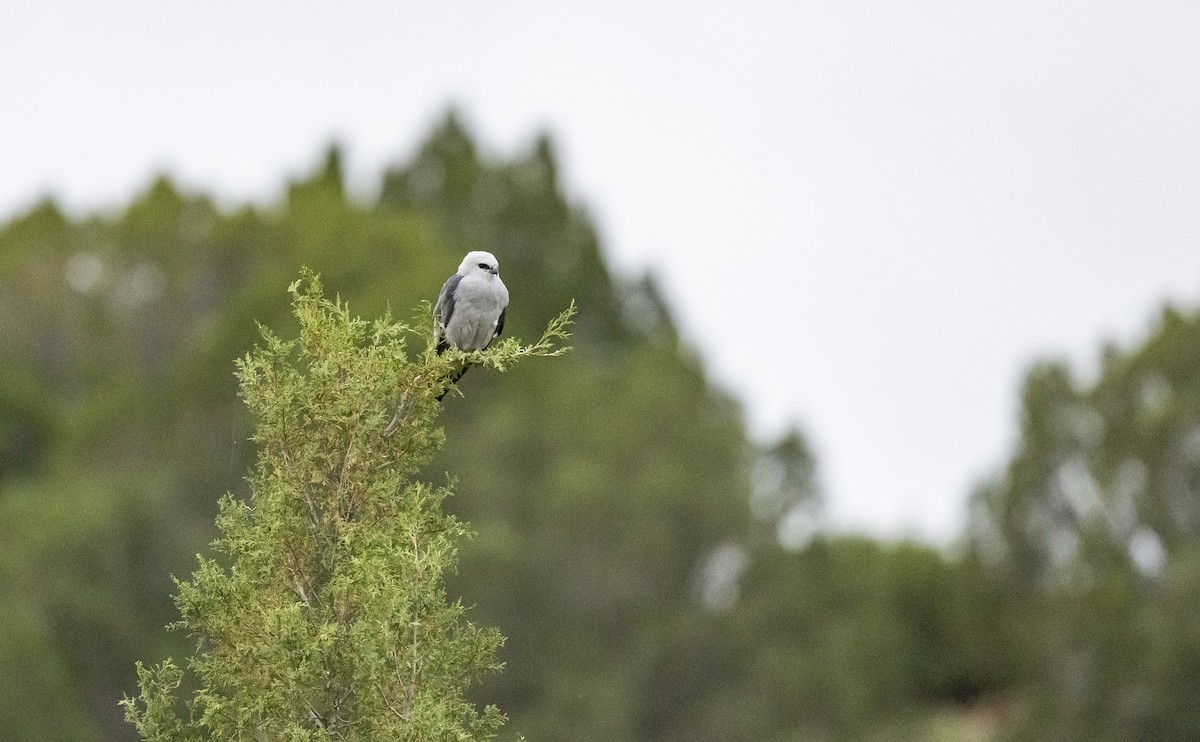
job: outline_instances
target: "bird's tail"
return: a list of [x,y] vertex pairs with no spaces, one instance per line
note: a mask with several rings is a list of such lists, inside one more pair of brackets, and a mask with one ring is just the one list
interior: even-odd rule
[[470,367],[470,365],[464,365],[461,369],[456,372],[449,380],[447,387],[438,396],[436,400],[440,402],[447,393],[467,371]]

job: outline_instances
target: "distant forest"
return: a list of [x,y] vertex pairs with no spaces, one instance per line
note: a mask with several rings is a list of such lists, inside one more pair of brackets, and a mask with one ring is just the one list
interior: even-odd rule
[[1200,312],[1165,307],[1153,333],[1135,348],[1105,348],[1100,378],[1083,384],[1059,361],[1031,368],[1022,391],[1019,439],[1010,459],[972,494],[961,541],[950,550],[823,532],[818,465],[801,430],[764,444],[749,439],[738,401],[710,382],[695,350],[687,347],[653,278],[613,274],[584,205],[567,201],[548,136],[511,160],[486,158],[452,112],[429,135],[412,160],[386,170],[375,202],[348,197],[336,146],[276,204],[226,209],[161,177],[119,212],[73,218],[48,200],[0,225],[0,661],[0,727],[10,739],[133,740],[116,702],[135,689],[134,661],[188,653],[188,639],[163,627],[176,619],[171,574],[186,577],[213,538],[217,501],[225,492],[245,496],[251,422],[237,394],[233,362],[257,343],[259,322],[286,337],[295,333],[286,288],[307,265],[361,317],[391,314],[428,325],[427,304],[468,249],[494,251],[513,298],[505,332],[531,339],[574,298],[579,310],[570,355],[501,374],[469,373],[444,406],[445,447],[422,474],[433,484],[454,477],[456,495],[446,506],[476,530],[449,585],[476,621],[504,633],[503,670],[472,690],[475,703],[495,704],[511,718],[501,738],[595,742],[846,740],[1200,740]]

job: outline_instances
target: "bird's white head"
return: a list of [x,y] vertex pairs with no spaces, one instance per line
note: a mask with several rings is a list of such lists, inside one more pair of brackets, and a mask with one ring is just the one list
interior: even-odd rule
[[498,276],[499,272],[499,264],[495,256],[489,252],[483,251],[471,251],[465,257],[459,267],[458,272],[462,276],[473,275],[480,275],[485,277]]

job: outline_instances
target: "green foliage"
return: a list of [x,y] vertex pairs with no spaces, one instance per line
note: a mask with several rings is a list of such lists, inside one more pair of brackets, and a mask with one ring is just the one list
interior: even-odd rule
[[740,598],[723,612],[681,625],[672,649],[659,669],[679,680],[660,700],[662,709],[651,736],[656,739],[725,740],[922,740],[922,724],[931,715],[960,710],[1005,686],[1001,678],[989,677],[987,645],[980,642],[991,628],[983,595],[970,570],[925,546],[909,543],[883,545],[858,536],[819,536],[798,551],[765,550],[754,555],[739,583]]
[[[46,201],[0,225],[0,587],[0,726],[11,739],[120,740],[134,737],[113,701],[136,691],[135,658],[190,655],[196,648],[187,633],[158,630],[177,615],[168,574],[187,574],[214,533],[215,492],[250,501],[243,473],[262,455],[227,362],[258,342],[252,319],[294,338],[301,324],[277,298],[299,264],[310,265],[365,317],[428,302],[467,249],[496,252],[513,297],[506,330],[531,338],[574,297],[582,310],[570,354],[553,364],[526,364],[518,374],[468,374],[441,409],[446,445],[404,480],[424,488],[396,494],[412,507],[442,496],[453,471],[455,496],[441,505],[479,534],[458,546],[459,572],[443,571],[449,605],[468,604],[475,624],[503,629],[505,672],[480,675],[465,696],[478,709],[494,703],[531,739],[610,742],[688,739],[989,739],[999,725],[1020,739],[1189,739],[1200,735],[1195,706],[1200,660],[1196,429],[1200,426],[1200,320],[1172,310],[1142,347],[1108,354],[1097,383],[1082,383],[1058,363],[1031,372],[1023,400],[1020,442],[1007,468],[972,499],[969,554],[950,557],[925,548],[822,535],[818,460],[799,432],[764,446],[748,440],[736,399],[714,386],[676,326],[655,277],[612,274],[588,211],[564,194],[553,145],[544,135],[513,156],[491,157],[452,113],[402,162],[386,171],[375,203],[347,193],[336,146],[274,204],[222,206],[159,177],[121,209],[80,218]],[[142,685],[159,714],[141,718],[170,737],[189,724],[200,678],[192,667],[144,668]],[[388,452],[415,445],[426,387],[362,411],[377,416]],[[271,631],[301,631],[280,601],[303,601],[283,583],[264,606],[281,614]],[[359,350],[374,344],[375,324],[361,326]],[[475,362],[505,357],[503,342]],[[233,554],[216,560],[230,581]],[[228,504],[221,523],[240,517]],[[428,306],[411,326],[426,327]]]
[[1193,700],[1200,691],[1200,619],[1196,612],[1200,567],[1196,557],[1200,527],[1200,316],[1167,309],[1149,338],[1128,352],[1107,348],[1098,380],[1081,384],[1062,363],[1045,363],[1031,371],[1025,383],[1019,446],[1003,473],[974,494],[970,527],[973,548],[1009,598],[998,615],[1005,626],[1024,702],[1014,730],[1023,738],[1110,740],[1139,739],[1192,739],[1200,735],[1200,712]]
[[190,581],[177,582],[178,627],[198,641],[188,665],[197,687],[186,700],[180,694],[185,675],[170,659],[152,668],[137,666],[141,699],[125,699],[126,716],[145,740],[370,740],[462,740],[490,738],[505,719],[493,705],[480,712],[464,697],[465,688],[482,674],[499,668],[500,632],[466,621],[463,603],[446,599],[443,576],[456,565],[458,543],[469,533],[464,524],[441,509],[448,491],[412,479],[444,440],[434,423],[439,407],[436,399],[459,362],[474,361],[501,371],[524,356],[560,355],[573,308],[556,318],[540,341],[526,348],[511,338],[484,352],[435,354],[430,346],[415,360],[405,350],[413,329],[385,318],[371,324],[351,316],[346,305],[326,300],[315,274],[291,285],[299,338],[285,341],[263,327],[263,344],[237,364],[242,397],[254,416],[258,459],[251,476],[248,502],[227,495],[219,504],[217,558],[203,558]]

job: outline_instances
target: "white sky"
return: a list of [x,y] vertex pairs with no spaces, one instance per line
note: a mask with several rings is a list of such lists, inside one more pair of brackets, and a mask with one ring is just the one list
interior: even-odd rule
[[0,7],[0,218],[6,219],[48,192],[81,209],[122,205],[164,168],[190,186],[214,190],[227,202],[278,197],[286,177],[309,171],[331,138],[347,145],[353,182],[370,189],[385,164],[406,155],[452,102],[492,152],[514,154],[547,128],[558,143],[570,190],[595,215],[615,266],[627,273],[651,267],[662,277],[681,322],[724,386],[742,398],[759,437],[799,423],[816,445],[835,525],[881,535],[949,539],[962,523],[964,497],[977,479],[1001,464],[1013,440],[1019,380],[1032,359],[1064,354],[1086,369],[1104,338],[1135,341],[1167,297],[1193,305],[1200,299],[1200,3],[1180,1],[797,2],[460,2],[454,3],[263,1],[184,3],[124,0],[96,3],[39,0]]

